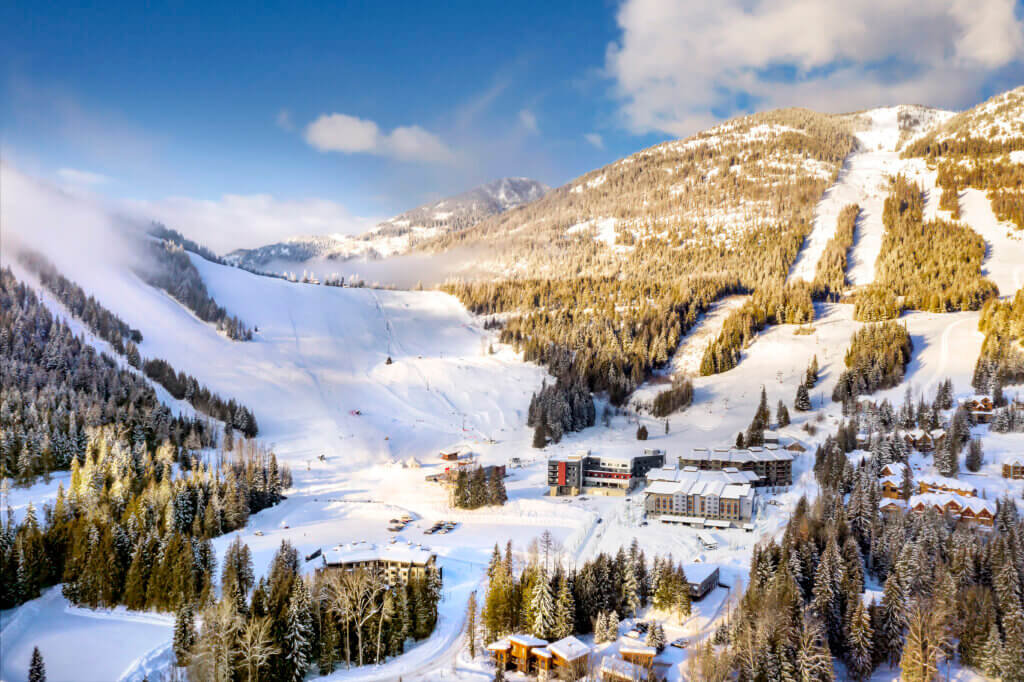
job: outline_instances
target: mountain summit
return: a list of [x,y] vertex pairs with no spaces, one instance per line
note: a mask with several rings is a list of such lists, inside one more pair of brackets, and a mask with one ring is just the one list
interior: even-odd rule
[[499,179],[457,195],[419,206],[380,223],[374,229],[357,236],[345,235],[323,235],[299,236],[253,249],[241,249],[231,252],[226,258],[230,263],[251,269],[263,269],[280,264],[296,264],[319,258],[334,260],[345,260],[358,257],[371,258],[382,258],[406,252],[418,242],[451,232],[467,229],[488,218],[541,198],[551,189],[546,185],[530,178],[509,177]]

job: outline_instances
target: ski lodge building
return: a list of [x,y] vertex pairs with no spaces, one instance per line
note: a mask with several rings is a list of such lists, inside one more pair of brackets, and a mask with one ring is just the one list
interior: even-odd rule
[[645,448],[642,454],[614,455],[594,455],[588,450],[583,450],[571,455],[556,456],[549,459],[547,481],[551,496],[590,494],[623,496],[643,481],[648,471],[665,465],[665,451]]
[[411,543],[399,543],[380,545],[363,541],[357,541],[337,546],[325,553],[323,570],[339,570],[350,572],[359,570],[380,571],[387,579],[390,584],[407,584],[411,577],[423,578],[430,571],[437,571],[438,576],[443,577],[442,568],[436,565],[436,555],[425,547]]
[[682,469],[661,468],[648,473],[649,484],[645,491],[644,507],[648,517],[656,518],[667,523],[678,523],[697,526],[727,527],[748,525],[754,515],[755,484],[759,477],[752,471],[743,471],[730,467],[719,470],[700,470],[694,466],[688,466]]
[[728,448],[694,448],[689,455],[679,456],[678,463],[679,468],[695,467],[699,470],[722,470],[731,468],[756,474],[756,479],[751,483],[755,487],[768,487],[770,492],[780,491],[792,485],[792,470],[793,452],[773,445],[762,447],[754,447],[746,449]]

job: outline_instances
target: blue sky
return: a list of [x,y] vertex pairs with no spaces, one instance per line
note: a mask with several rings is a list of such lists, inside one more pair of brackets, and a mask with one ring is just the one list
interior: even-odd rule
[[849,1],[842,8],[812,0],[724,0],[720,3],[627,0],[623,2],[271,3],[144,3],[109,1],[96,8],[16,0],[0,7],[0,103],[4,159],[29,173],[82,187],[157,216],[221,249],[326,226],[325,231],[356,230],[367,222],[503,175],[532,176],[553,186],[661,140],[688,134],[733,114],[799,103],[828,111],[904,101],[960,108],[1022,81],[1022,5],[1011,0],[979,0],[968,15],[957,0],[930,3]]

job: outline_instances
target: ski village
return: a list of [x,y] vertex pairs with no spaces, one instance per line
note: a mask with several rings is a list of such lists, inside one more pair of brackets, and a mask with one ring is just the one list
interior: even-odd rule
[[[742,111],[693,117],[647,144],[586,136],[588,165],[551,184],[516,176],[443,193],[407,188],[472,166],[456,142],[503,91],[498,85],[451,116],[455,130],[443,136],[400,120],[388,126],[338,112],[317,118],[284,110],[270,124],[278,138],[253,147],[299,144],[323,177],[334,164],[364,161],[361,193],[396,187],[426,203],[385,220],[334,230],[335,204],[226,194],[221,200],[138,201],[118,183],[6,153],[0,166],[0,682],[602,681],[607,682],[1024,682],[1024,87],[958,90],[957,111],[896,102],[848,112],[754,107],[768,97],[743,99]],[[625,42],[601,49],[609,69],[653,68]],[[524,108],[515,122],[517,150],[547,129]],[[663,9],[625,0],[609,26],[624,26]],[[790,71],[765,56],[767,66],[735,69],[778,85]],[[802,78],[827,78],[847,57],[799,70]],[[999,13],[962,39],[998,33]],[[188,116],[198,127],[223,125],[206,111]],[[275,219],[295,228],[290,237],[267,228]],[[228,220],[213,221],[222,202],[232,206]],[[85,116],[69,103],[53,116]],[[965,60],[962,41],[942,52]],[[764,8],[733,8],[737,21]]]

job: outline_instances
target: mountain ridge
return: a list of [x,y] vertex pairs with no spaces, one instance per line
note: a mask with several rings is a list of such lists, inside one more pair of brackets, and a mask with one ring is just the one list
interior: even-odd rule
[[274,243],[251,249],[238,249],[226,255],[225,260],[230,264],[253,269],[263,268],[273,261],[301,264],[313,259],[344,260],[355,258],[377,259],[404,253],[420,241],[454,231],[466,229],[486,218],[539,199],[551,189],[539,181],[523,177],[503,177],[456,195],[418,206],[379,223],[373,229],[358,235],[299,235]]

